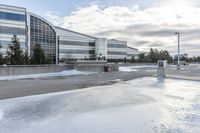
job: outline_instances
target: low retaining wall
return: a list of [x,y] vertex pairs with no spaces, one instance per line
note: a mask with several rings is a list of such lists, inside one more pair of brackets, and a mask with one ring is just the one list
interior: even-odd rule
[[60,66],[58,65],[29,65],[25,66],[0,66],[0,76],[3,76],[18,75],[35,74],[41,73],[45,73],[60,72],[65,70],[69,70],[74,68],[73,67],[65,65]]
[[118,66],[116,65],[100,64],[75,64],[71,66],[73,67],[73,68],[80,71],[85,71],[100,72],[107,72],[118,71]]
[[66,70],[70,70],[75,69],[81,71],[101,72],[105,72],[105,66],[109,66],[109,71],[118,71],[118,67],[116,65],[98,64],[89,64],[77,63],[77,64],[59,65],[24,65],[16,66],[14,65],[0,66],[0,76],[4,76],[19,75],[34,74],[43,73],[47,73],[60,72]]

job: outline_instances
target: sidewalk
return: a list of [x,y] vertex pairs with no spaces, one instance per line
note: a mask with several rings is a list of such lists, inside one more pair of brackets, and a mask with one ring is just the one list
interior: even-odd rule
[[200,81],[200,69],[198,65],[192,65],[188,66],[182,66],[180,71],[178,71],[177,72],[176,67],[171,67],[167,68],[166,72],[166,76],[169,78],[180,79],[187,80]]
[[193,77],[189,76],[177,75],[169,74],[165,77],[170,78],[177,79],[186,80],[199,81],[200,81],[200,77]]

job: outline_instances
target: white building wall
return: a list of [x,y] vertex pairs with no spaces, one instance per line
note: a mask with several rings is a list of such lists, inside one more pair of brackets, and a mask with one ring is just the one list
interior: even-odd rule
[[89,54],[89,50],[94,49],[95,49],[95,40],[96,38],[86,35],[76,32],[61,28],[57,27],[56,28],[56,33],[59,38],[59,58],[60,60],[75,59],[82,59],[87,58],[88,60],[90,56]]
[[62,38],[66,40],[83,41],[89,42],[87,41],[95,41],[95,38],[93,37],[87,36],[89,35],[84,35],[84,34],[72,31],[58,27],[55,27],[56,32],[57,36],[60,36],[58,37]]
[[108,46],[107,51],[108,55],[108,59],[122,59],[127,58],[127,43],[126,41],[122,41],[111,39],[113,40],[108,40]]
[[138,57],[138,56],[141,52],[136,49],[128,47],[127,50],[127,59],[132,59],[133,56],[136,60]]
[[107,39],[105,38],[100,38],[96,39],[95,45],[95,49],[96,51],[97,57],[105,57],[107,60]]

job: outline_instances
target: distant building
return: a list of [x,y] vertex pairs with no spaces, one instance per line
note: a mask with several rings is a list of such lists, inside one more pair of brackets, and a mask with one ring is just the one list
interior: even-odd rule
[[138,59],[139,58],[138,55],[142,53],[139,51],[137,51],[139,50],[134,48],[128,47],[127,47],[127,59],[132,59],[133,58]]
[[127,42],[125,41],[121,41],[113,39],[112,40],[108,40],[107,45],[107,54],[108,54],[107,58],[110,59],[122,59],[127,58]]
[[[180,54],[179,57],[180,60],[184,60],[188,58],[188,54],[186,53],[184,54]],[[174,58],[174,60],[177,60],[178,59],[178,55],[175,55]]]
[[36,44],[40,44],[42,49],[43,49],[46,56],[52,63],[57,64],[61,61],[71,59],[89,59],[90,56],[89,51],[94,48],[97,56],[98,57],[103,57],[106,59],[119,59],[130,58],[133,56],[137,56],[139,52],[135,49],[127,47],[127,41],[121,41],[113,39],[111,40],[104,38],[99,38],[87,35],[66,29],[55,26],[48,21],[41,17],[33,13],[27,12],[25,8],[18,7],[5,5],[0,4],[0,43],[3,47],[4,51],[7,49],[13,35],[17,35],[19,39],[21,48],[27,51],[29,56],[33,56],[33,49]]

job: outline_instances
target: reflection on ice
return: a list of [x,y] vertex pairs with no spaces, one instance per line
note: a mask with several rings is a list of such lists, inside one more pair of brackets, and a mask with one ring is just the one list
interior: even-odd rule
[[3,116],[4,115],[2,111],[0,111],[0,122],[2,120]]
[[151,77],[124,82],[120,82],[114,85],[94,87],[82,90],[34,96],[0,101],[0,121],[0,130],[5,133],[16,132],[21,132],[32,133],[37,132],[41,133],[46,132],[54,132],[93,133],[113,133],[117,132],[121,133],[138,132],[189,132],[193,133],[200,130],[200,117],[198,112],[200,111],[200,83],[191,81],[170,79],[165,79],[149,78]]

